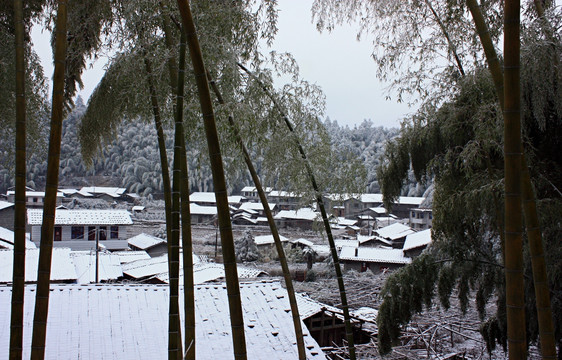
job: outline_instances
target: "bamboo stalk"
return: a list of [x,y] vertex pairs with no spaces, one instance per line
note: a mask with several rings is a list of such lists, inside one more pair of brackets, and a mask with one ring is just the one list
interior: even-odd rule
[[[300,360],[306,359],[306,352],[303,337],[301,322],[297,302],[290,272],[286,256],[282,245],[277,227],[274,221],[273,216],[267,198],[260,180],[253,164],[249,153],[240,135],[238,127],[234,121],[233,117],[229,115],[228,120],[236,141],[240,147],[245,161],[257,191],[265,213],[272,234],[279,258],[287,290],[294,326],[298,352]],[[215,82],[209,77],[211,87],[217,97],[219,104],[225,104],[224,100]]]
[[294,127],[282,108],[277,102],[275,98],[267,88],[256,76],[240,63],[236,63],[240,68],[259,83],[264,91],[270,99],[281,115],[292,136],[293,140],[297,145],[300,154],[305,165],[306,171],[315,193],[315,199],[320,210],[328,240],[336,274],[342,304],[342,308],[344,315],[344,319],[350,359],[355,360],[355,351],[353,335],[351,324],[349,311],[343,278],[338,256],[329,221],[322,198],[322,194],[319,189],[314,173],[303,148],[294,131]]
[[67,41],[67,0],[59,0],[57,10],[53,86],[51,121],[49,144],[45,200],[43,212],[43,223],[41,229],[41,241],[37,280],[37,289],[33,325],[31,359],[43,359],[45,355],[45,348],[50,287],[51,262],[53,243],[53,238],[60,159],[60,149],[62,134],[62,125],[64,105],[65,68]]
[[14,0],[14,9],[15,48],[16,84],[16,114],[15,163],[16,167],[15,176],[15,201],[14,224],[14,251],[12,293],[11,306],[10,345],[10,360],[22,359],[23,345],[24,298],[25,286],[25,250],[26,188],[26,109],[25,86],[25,47],[24,38],[25,34],[23,8],[22,0]]
[[227,190],[218,135],[216,128],[215,119],[204,63],[188,0],[177,0],[184,27],[187,34],[188,44],[200,101],[207,140],[213,177],[213,184],[217,203],[218,219],[219,223],[229,305],[234,355],[235,359],[246,359],[247,356],[242,308],[234,247],[234,243],[227,196]]

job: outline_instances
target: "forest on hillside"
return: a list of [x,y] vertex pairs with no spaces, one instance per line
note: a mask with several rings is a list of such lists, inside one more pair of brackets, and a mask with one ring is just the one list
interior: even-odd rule
[[[142,196],[161,198],[163,190],[156,131],[153,124],[137,121],[123,122],[113,142],[103,149],[102,153],[95,158],[91,167],[87,167],[82,158],[78,133],[80,122],[87,106],[82,99],[78,99],[73,110],[63,122],[63,129],[60,166],[60,187],[105,186],[116,186],[126,188],[128,192],[136,193]],[[376,176],[376,169],[379,165],[384,151],[386,142],[399,134],[398,129],[377,126],[370,120],[365,120],[359,125],[352,127],[339,125],[337,121],[333,121],[328,117],[323,123],[327,130],[333,146],[344,149],[362,162],[367,170],[367,181],[365,192],[381,192]],[[205,153],[187,144],[191,191],[212,191],[212,176]],[[28,165],[28,186],[38,190],[44,189],[47,166],[46,148],[40,147],[29,156]],[[226,175],[231,192],[235,193],[245,186],[251,184],[251,179],[247,171],[234,171]],[[5,193],[9,187],[13,186],[13,169],[5,162],[0,169],[0,193]],[[409,196],[422,196],[426,186],[416,182],[412,176],[404,185],[402,195]],[[166,132],[166,145],[168,149],[169,164],[173,164],[173,131],[170,127]],[[10,147],[8,138],[1,138],[0,147]]]

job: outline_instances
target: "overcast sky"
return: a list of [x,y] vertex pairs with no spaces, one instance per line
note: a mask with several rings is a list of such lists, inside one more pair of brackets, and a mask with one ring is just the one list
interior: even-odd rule
[[[400,120],[407,114],[413,112],[407,105],[385,100],[385,88],[388,84],[381,84],[375,77],[375,65],[370,56],[372,48],[371,41],[367,37],[359,43],[356,39],[356,30],[351,26],[341,26],[331,33],[319,33],[312,22],[311,6],[313,0],[279,0],[278,34],[272,48],[277,51],[292,53],[299,65],[302,77],[309,82],[319,85],[326,95],[326,116],[342,125],[354,126],[369,118],[375,126],[398,127]],[[51,79],[53,70],[51,50],[49,44],[49,34],[41,34],[35,27],[33,35],[35,47],[42,60],[46,75]],[[104,58],[96,62],[93,69],[88,69],[83,76],[85,87],[79,93],[86,101],[103,75],[103,67],[106,62]]]

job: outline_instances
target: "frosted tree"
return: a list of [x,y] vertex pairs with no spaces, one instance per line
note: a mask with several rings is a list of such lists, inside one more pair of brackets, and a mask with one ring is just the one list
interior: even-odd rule
[[259,252],[253,236],[249,231],[245,231],[242,237],[235,240],[235,249],[236,257],[237,261],[242,262],[248,262],[255,261],[259,259]]

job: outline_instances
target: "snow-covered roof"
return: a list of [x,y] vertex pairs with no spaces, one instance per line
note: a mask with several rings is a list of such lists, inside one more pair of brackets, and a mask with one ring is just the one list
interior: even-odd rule
[[[14,233],[13,231],[3,227],[0,227],[0,247],[3,247],[9,249],[13,249],[14,243]],[[38,247],[29,239],[29,234],[26,233],[26,249],[33,249]]]
[[400,196],[398,202],[398,204],[402,204],[413,205],[419,206],[424,200],[426,198],[422,197],[414,197]]
[[370,193],[366,194],[362,194],[360,197],[360,201],[363,203],[382,203],[383,201],[383,195],[381,194],[373,194]]
[[[262,211],[265,209],[264,208],[261,202],[260,203],[252,202],[245,202],[240,205],[239,209],[249,211],[249,210],[258,211]],[[276,204],[268,203],[270,210],[273,210],[276,206]]]
[[343,310],[317,301],[312,299],[306,294],[296,293],[296,298],[298,307],[298,311],[302,320],[307,319],[325,310],[327,310],[336,314],[340,314],[343,319]]
[[15,206],[15,204],[10,202],[0,200],[0,210],[2,210],[10,207]]
[[386,214],[386,209],[383,207],[376,207],[372,208],[369,208],[369,210],[370,210],[377,214]]
[[[78,278],[70,255],[71,251],[69,248],[53,248],[52,256],[51,277],[51,281],[74,281]],[[37,282],[37,275],[39,256],[39,249],[27,249],[25,255],[25,282]],[[5,283],[12,282],[13,270],[13,259],[14,255],[12,250],[0,250],[0,283]]]
[[338,223],[337,224],[344,226],[352,226],[356,224],[357,222],[357,220],[351,219],[347,219],[343,217],[338,217],[338,218],[334,220]]
[[[61,209],[55,212],[55,225],[129,225],[133,223],[129,212],[122,210],[69,210]],[[29,225],[41,225],[42,221],[43,209],[28,209],[27,213]]]
[[115,198],[117,198],[124,194],[126,190],[126,188],[113,187],[101,187],[96,186],[92,187],[82,187],[79,191],[94,194],[105,194]]
[[299,194],[295,192],[281,191],[275,190],[273,190],[269,192],[268,196],[272,197],[289,198],[297,198],[301,196]]
[[[216,203],[216,199],[215,194],[214,192],[194,192],[190,194],[190,202],[193,203],[200,203],[198,202],[207,203]],[[243,198],[245,197],[237,195],[239,196],[229,196],[227,197],[229,205],[230,204],[237,204],[241,202]]]
[[[147,285],[53,285],[50,295],[45,354],[45,359],[167,359],[169,295],[169,286]],[[277,282],[254,282],[240,284],[247,354],[249,359],[298,359],[294,329],[286,290]],[[225,284],[195,286],[194,290],[196,311],[196,356],[200,359],[234,359],[226,288]],[[302,323],[307,359],[326,359],[324,353]],[[34,312],[36,286],[30,285],[25,288],[24,323],[31,324]],[[31,349],[31,326],[25,326],[23,337],[23,358],[29,358]],[[2,306],[0,310],[0,329],[10,329],[10,306]],[[0,304],[10,304],[13,288],[3,285],[0,289]],[[0,341],[0,358],[8,358],[9,346],[9,336],[1,336]],[[180,319],[185,319],[183,312],[183,297],[180,297]]]
[[311,247],[315,244],[311,241],[303,238],[299,238],[299,239],[289,241],[293,244],[301,244],[310,247]]
[[93,195],[92,194],[85,191],[74,189],[58,189],[58,191],[62,193],[66,196],[68,195],[68,196],[76,194],[78,194],[85,197],[93,197]]
[[[122,265],[123,273],[127,275],[136,279],[141,279],[160,274],[168,272],[168,258],[167,254],[165,254],[160,256],[152,258],[139,260],[131,262],[126,263]],[[195,264],[201,262],[200,258],[197,255],[193,254],[193,263]],[[183,267],[183,257],[180,253],[180,274]]]
[[[96,279],[96,257],[95,252],[89,251],[74,251],[70,254],[76,270],[77,278],[78,276],[77,282],[80,284],[94,283]],[[111,253],[101,252],[99,253],[98,274],[98,280],[103,281],[116,280],[123,276],[120,260],[118,255]]]
[[[271,235],[266,235],[256,236],[254,239],[254,240],[256,244],[257,245],[274,244],[274,240],[273,235],[269,234]],[[289,239],[281,235],[279,235],[280,241],[283,242],[289,241],[287,240]]]
[[395,223],[374,231],[381,237],[393,240],[398,239],[407,235],[414,233],[414,230],[408,226],[400,223]]
[[[195,263],[193,269],[194,284],[202,284],[208,282],[217,281],[225,278],[224,264],[205,262]],[[237,264],[237,271],[239,279],[249,279],[256,278],[261,275],[266,273],[263,271],[258,269]],[[167,283],[169,282],[169,276],[168,272],[163,272],[165,273],[158,274],[154,277],[162,282]],[[183,271],[180,271],[179,280],[180,285],[184,285],[184,280]]]
[[135,205],[137,206],[133,206],[132,209],[132,211],[143,211],[145,210],[145,206]]
[[307,220],[311,221],[315,220],[318,216],[317,212],[310,208],[303,208],[296,210],[282,210],[273,218],[278,219],[282,219],[303,220]]
[[404,251],[409,250],[423,246],[429,245],[432,241],[431,233],[431,229],[428,229],[407,235],[403,248]]
[[126,251],[117,251],[111,252],[114,254],[119,256],[120,263],[123,264],[139,260],[144,260],[149,259],[151,258],[146,251],[142,250],[143,251],[132,251],[128,250]]
[[201,206],[194,203],[190,203],[190,213],[193,215],[217,215],[217,208],[214,206]]
[[[26,197],[45,197],[45,192],[39,191],[26,191]],[[15,191],[11,190],[9,191],[7,191],[7,196],[11,196],[15,195]],[[63,193],[62,193],[58,191],[57,193],[57,197],[62,197],[64,196]]]
[[340,253],[340,259],[350,261],[373,262],[383,263],[408,264],[412,261],[410,257],[404,257],[402,249],[388,249],[365,247],[343,247]]
[[[255,186],[244,186],[246,187],[242,188],[241,192],[253,192],[257,191],[257,190]],[[267,193],[272,191],[272,188],[270,187],[266,187],[262,189]]]
[[153,247],[166,242],[166,241],[162,239],[145,233],[142,233],[128,239],[128,244],[142,250],[147,250]]

